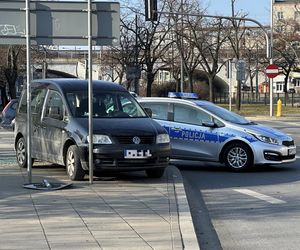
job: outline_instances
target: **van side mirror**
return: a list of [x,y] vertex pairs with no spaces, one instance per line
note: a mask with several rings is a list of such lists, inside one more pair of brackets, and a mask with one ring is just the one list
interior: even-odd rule
[[63,115],[61,111],[60,107],[56,106],[51,106],[53,107],[49,107],[48,112],[48,117],[59,120],[63,120]]
[[144,108],[145,112],[149,115],[148,116],[152,118],[152,112],[151,108]]

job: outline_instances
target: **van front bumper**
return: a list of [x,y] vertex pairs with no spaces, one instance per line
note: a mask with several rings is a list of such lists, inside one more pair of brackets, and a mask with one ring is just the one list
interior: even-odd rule
[[[148,169],[153,168],[158,168],[167,167],[169,163],[171,149],[169,144],[138,145],[116,145],[112,144],[110,145],[94,145],[93,152],[94,170],[98,171],[102,170],[119,171],[135,171]],[[80,151],[80,155],[82,166],[84,170],[88,170],[88,146],[83,146],[79,147]],[[126,155],[128,151],[134,152],[133,156]]]

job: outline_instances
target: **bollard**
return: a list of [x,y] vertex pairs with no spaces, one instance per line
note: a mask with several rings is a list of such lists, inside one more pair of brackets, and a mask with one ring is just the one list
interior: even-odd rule
[[280,117],[281,117],[282,113],[282,101],[279,99],[277,102],[277,115],[275,116]]

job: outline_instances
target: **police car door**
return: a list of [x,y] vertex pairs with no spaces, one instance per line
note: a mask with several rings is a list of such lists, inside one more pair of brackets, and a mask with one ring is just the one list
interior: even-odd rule
[[215,128],[203,125],[203,122],[212,122],[213,117],[212,119],[211,115],[197,108],[184,104],[174,104],[174,115],[172,124],[170,130],[170,134],[172,149],[172,157],[176,158],[196,160],[217,160],[217,155],[219,151],[219,137],[217,132],[218,128]]
[[144,102],[140,104],[145,108],[150,108],[152,112],[152,118],[156,120],[159,124],[165,128],[168,133],[169,133],[170,127],[169,117],[171,112],[171,105],[167,102]]

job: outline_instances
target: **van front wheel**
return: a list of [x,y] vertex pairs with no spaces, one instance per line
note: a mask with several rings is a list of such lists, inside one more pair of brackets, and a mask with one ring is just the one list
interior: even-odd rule
[[16,156],[18,165],[22,168],[26,168],[27,166],[27,154],[26,145],[24,137],[20,137],[17,142],[16,147]]
[[65,160],[66,158],[66,170],[67,174],[72,181],[81,180],[83,180],[85,173],[83,169],[82,168],[79,156],[78,147],[75,145],[71,145],[68,149],[66,155]]

